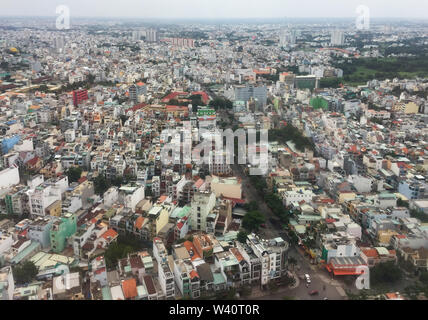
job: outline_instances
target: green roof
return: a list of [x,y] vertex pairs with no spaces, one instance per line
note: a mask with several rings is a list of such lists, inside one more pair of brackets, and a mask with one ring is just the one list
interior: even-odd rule
[[35,242],[33,242],[23,250],[16,255],[11,261],[12,264],[18,264],[35,250],[38,248],[40,248],[40,244],[39,243],[34,241]]
[[178,219],[182,218],[186,216],[188,216],[188,214],[192,207],[186,206],[182,208],[176,208],[171,214],[170,218],[178,218]]
[[320,109],[327,110],[328,108],[328,102],[324,99],[321,97],[315,97],[317,98],[312,98],[310,101],[310,105],[315,109]]
[[226,280],[221,273],[213,273],[214,281],[214,285],[218,285],[226,283]]
[[102,288],[102,292],[103,300],[112,300],[110,289],[108,286],[106,286]]

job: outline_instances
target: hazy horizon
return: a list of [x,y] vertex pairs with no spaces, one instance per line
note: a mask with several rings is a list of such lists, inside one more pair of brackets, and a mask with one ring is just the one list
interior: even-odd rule
[[365,3],[360,0],[326,0],[322,2],[315,0],[300,0],[296,7],[296,1],[282,0],[218,0],[214,2],[205,0],[123,0],[119,1],[105,0],[45,0],[41,1],[21,0],[2,0],[0,17],[47,17],[56,16],[56,7],[60,5],[67,5],[70,9],[71,18],[89,18],[172,19],[190,20],[197,19],[272,19],[285,18],[294,19],[323,18],[328,19],[341,18],[345,19],[357,17],[356,8],[361,5],[369,7],[371,18],[412,19],[427,19],[428,3],[417,0],[407,0],[404,6],[402,1],[372,0]]

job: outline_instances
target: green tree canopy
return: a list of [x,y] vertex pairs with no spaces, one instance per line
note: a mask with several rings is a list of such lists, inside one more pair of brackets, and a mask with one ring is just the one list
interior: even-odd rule
[[381,284],[387,284],[394,283],[402,279],[403,274],[402,270],[393,262],[387,262],[385,263],[381,263],[372,268],[370,274],[371,283],[374,285]]
[[248,233],[244,231],[240,231],[237,236],[237,240],[242,243],[246,243],[247,238],[248,234]]
[[229,100],[225,98],[215,98],[214,100],[210,101],[209,106],[210,107],[216,109],[214,110],[223,109],[232,109],[233,107],[233,103]]
[[94,181],[94,185],[95,193],[99,195],[103,195],[109,188],[111,185],[111,183],[102,175],[98,175],[95,179]]
[[314,150],[314,145],[312,141],[307,137],[302,134],[299,129],[295,127],[288,123],[284,128],[278,129],[269,130],[269,137],[270,141],[276,141],[280,143],[285,144],[289,141],[291,141],[295,144],[296,148],[302,151],[306,148]]
[[19,284],[23,284],[28,283],[35,279],[35,278],[38,273],[38,269],[33,262],[28,260],[21,265],[16,266],[13,268],[13,272],[14,280]]
[[80,167],[71,167],[67,170],[66,174],[68,178],[70,184],[71,183],[76,182],[81,178],[81,173],[82,175],[83,169]]
[[253,231],[257,231],[259,229],[260,225],[264,223],[265,221],[265,216],[258,211],[251,211],[246,214],[243,219],[242,224],[245,229],[251,232]]

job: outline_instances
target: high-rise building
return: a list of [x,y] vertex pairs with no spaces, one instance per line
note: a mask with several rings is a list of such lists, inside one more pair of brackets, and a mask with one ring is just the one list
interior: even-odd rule
[[257,106],[257,108],[264,108],[267,104],[267,87],[265,86],[259,86],[248,85],[244,86],[239,86],[235,87],[235,100],[238,101],[243,101],[247,102],[251,100],[253,100]]
[[73,92],[73,103],[76,108],[82,101],[88,100],[88,91],[86,90],[76,90],[74,91]]
[[59,36],[54,39],[54,47],[58,53],[62,53],[64,50],[65,41],[63,36]]
[[143,31],[137,30],[136,30],[132,32],[132,36],[131,37],[132,41],[137,41],[141,40],[142,32]]
[[191,226],[192,230],[206,231],[207,225],[207,218],[211,211],[215,207],[216,201],[216,197],[214,193],[208,192],[199,192],[194,195],[191,204],[191,213],[190,218]]
[[272,280],[280,278],[286,272],[287,253],[289,248],[289,244],[279,237],[271,240],[263,240],[253,234],[247,236],[246,244],[252,249],[254,255],[260,259],[261,263],[261,270],[260,275],[261,285],[265,285]]
[[288,47],[296,44],[297,34],[298,33],[294,30],[292,30],[282,29],[280,32],[280,47]]
[[153,29],[149,29],[147,30],[146,31],[146,41],[149,42],[158,42],[159,40],[159,36],[157,30]]
[[339,30],[333,30],[331,33],[331,45],[336,46],[341,46],[345,44],[345,36],[343,31]]
[[137,104],[139,102],[138,100],[140,96],[147,93],[147,89],[145,84],[142,82],[137,82],[139,83],[130,86],[129,91],[129,96],[131,100],[132,101]]

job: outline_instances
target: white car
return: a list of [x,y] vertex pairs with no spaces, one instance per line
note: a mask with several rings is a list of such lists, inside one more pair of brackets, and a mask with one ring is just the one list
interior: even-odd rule
[[305,274],[305,278],[307,283],[310,284],[311,283],[311,279],[309,275],[310,274]]

